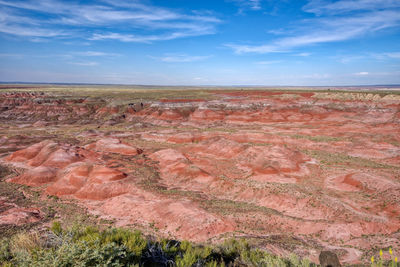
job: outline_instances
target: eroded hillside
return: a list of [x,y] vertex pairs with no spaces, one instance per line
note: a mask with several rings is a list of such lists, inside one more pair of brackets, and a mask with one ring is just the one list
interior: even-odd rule
[[[75,201],[100,219],[114,221],[116,225],[137,228],[158,235],[201,242],[216,242],[230,236],[246,237],[259,247],[280,255],[287,255],[292,252],[316,261],[322,249],[334,250],[343,263],[354,263],[368,260],[380,248],[391,247],[398,252],[400,247],[400,95],[393,94],[325,92],[233,91],[214,90],[185,92],[125,91],[119,94],[102,92],[92,96],[70,92],[60,93],[47,90],[35,93],[23,89],[0,93],[0,145],[1,165],[11,171],[2,175],[10,183],[26,185],[36,189],[43,197],[47,195]],[[0,200],[0,225],[15,225],[12,215],[16,209],[21,223],[41,220],[43,211],[18,206],[12,196]]]

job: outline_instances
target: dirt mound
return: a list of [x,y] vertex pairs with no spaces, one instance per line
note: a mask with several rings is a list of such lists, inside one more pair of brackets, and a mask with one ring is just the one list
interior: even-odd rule
[[20,207],[14,203],[10,203],[0,197],[0,225],[20,225],[37,222],[43,219],[43,214],[40,209],[31,207],[32,208],[26,208]]
[[96,165],[85,163],[72,164],[61,172],[60,172],[55,183],[46,188],[46,192],[52,195],[62,196],[65,195],[73,195],[78,198],[83,199],[101,200],[129,192],[129,185],[127,185],[118,181],[126,178],[127,175],[117,170],[108,168],[103,166]]
[[264,147],[266,146],[251,147],[236,157],[237,164],[243,169],[251,169],[253,174],[257,174],[261,175],[266,174],[292,173],[300,175],[304,175],[308,173],[306,168],[302,168],[301,164],[305,164],[311,160],[309,157],[298,151],[286,148],[283,146],[276,145]]
[[59,148],[58,144],[51,141],[47,140],[36,144],[35,144],[25,149],[17,151],[8,156],[4,160],[11,162],[20,162],[25,164],[29,166],[35,167],[42,166],[54,168],[62,168],[74,162],[81,160],[80,155],[76,153],[73,149],[68,148]]
[[139,151],[135,148],[131,146],[121,143],[120,139],[112,138],[104,138],[99,140],[94,143],[85,146],[85,148],[97,151],[103,152],[116,153],[126,155],[137,155]]
[[45,146],[51,146],[56,144],[48,140],[46,140],[28,147],[25,149],[20,150],[13,153],[9,156],[5,158],[6,161],[19,162],[24,162],[33,158],[38,155]]
[[11,208],[1,213],[0,214],[0,225],[3,224],[22,225],[24,224],[37,222],[41,220],[42,218],[42,214],[39,209],[31,208]]
[[52,182],[56,179],[57,169],[49,167],[41,166],[39,166],[28,170],[21,175],[18,176],[10,179],[9,181],[14,183],[23,184],[31,186],[35,186],[45,184]]

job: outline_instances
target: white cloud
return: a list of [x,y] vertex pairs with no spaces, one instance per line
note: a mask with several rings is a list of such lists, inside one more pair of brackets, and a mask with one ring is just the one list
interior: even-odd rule
[[143,3],[139,1],[125,1],[105,0],[90,4],[78,4],[74,2],[65,2],[58,0],[46,0],[42,1],[30,0],[25,1],[19,0],[0,0],[0,32],[19,36],[48,38],[60,36],[65,36],[83,38],[91,40],[101,40],[108,39],[138,42],[148,42],[211,34],[216,32],[216,25],[222,21],[210,12],[200,12],[196,11],[184,13]]
[[400,7],[400,1],[396,0],[341,0],[337,1],[315,0],[311,0],[308,4],[303,7],[303,10],[307,12],[314,13],[318,15],[327,14],[338,14],[351,12],[356,11],[364,11],[379,10],[395,8]]
[[69,64],[77,65],[82,66],[96,66],[99,64],[96,62],[69,62]]
[[160,41],[171,40],[185,37],[194,36],[198,35],[196,33],[184,32],[174,32],[165,34],[155,35],[142,35],[124,34],[116,33],[110,32],[112,33],[100,33],[102,34],[97,33],[93,34],[89,39],[90,40],[118,40],[124,42],[150,43],[154,41]]
[[120,54],[114,53],[110,53],[98,51],[86,51],[82,52],[74,52],[71,54],[75,54],[80,56],[91,57],[115,57],[120,56]]
[[354,75],[359,76],[365,76],[369,75],[369,72],[357,72],[359,73],[354,73]]
[[311,53],[305,52],[301,53],[296,54],[296,56],[307,57],[311,55]]
[[272,60],[270,61],[262,61],[254,62],[257,64],[264,65],[268,65],[280,63],[283,61],[279,60]]
[[260,0],[249,0],[249,2],[251,9],[256,10],[257,10],[261,9],[261,5]]
[[235,3],[240,7],[239,12],[240,13],[241,13],[246,9],[257,10],[261,10],[261,0],[229,0]]
[[43,37],[47,38],[52,37],[66,36],[68,34],[64,32],[57,30],[47,29],[29,26],[22,26],[20,25],[10,24],[6,22],[0,22],[0,32],[8,34],[21,36],[28,37]]
[[375,59],[380,60],[396,59],[400,59],[400,52],[383,52],[379,53],[369,53],[368,56]]
[[295,48],[323,43],[343,41],[359,37],[392,27],[398,27],[400,24],[400,10],[382,10],[378,11],[364,12],[357,15],[346,16],[317,18],[306,21],[305,24],[298,28],[298,33],[291,36],[280,38],[266,44],[258,45],[251,45],[229,44],[225,45],[235,50],[233,51],[238,54],[247,53],[268,53],[289,51]]
[[345,56],[341,56],[337,58],[337,61],[341,63],[345,64],[356,61],[362,60],[366,58],[365,56],[361,55],[347,55]]
[[253,45],[245,45],[229,44],[224,45],[234,50],[234,52],[238,54],[247,53],[258,53],[262,54],[267,53],[286,52],[287,50],[288,49],[272,44],[255,46]]
[[184,54],[172,54],[170,55],[165,55],[162,57],[151,57],[151,58],[162,61],[162,62],[175,63],[192,62],[205,60],[213,56],[192,56]]

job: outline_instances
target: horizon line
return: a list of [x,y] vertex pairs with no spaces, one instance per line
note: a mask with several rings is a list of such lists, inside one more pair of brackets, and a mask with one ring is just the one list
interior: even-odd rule
[[54,85],[82,85],[105,86],[124,86],[147,87],[211,87],[243,87],[247,88],[256,87],[291,87],[295,88],[302,87],[314,87],[318,88],[333,87],[340,87],[344,88],[353,87],[399,87],[400,89],[400,84],[364,84],[342,85],[214,85],[210,84],[200,85],[180,85],[146,84],[137,84],[107,83],[87,83],[81,82],[83,83],[76,82],[72,83],[68,82],[31,82],[9,81],[0,81],[0,84],[9,85]]

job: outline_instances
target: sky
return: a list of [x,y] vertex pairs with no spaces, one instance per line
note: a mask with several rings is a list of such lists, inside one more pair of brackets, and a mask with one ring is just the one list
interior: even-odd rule
[[400,0],[167,0],[99,0],[95,1],[31,0],[0,0],[0,82],[37,82],[165,85],[218,85],[315,86],[400,84]]

